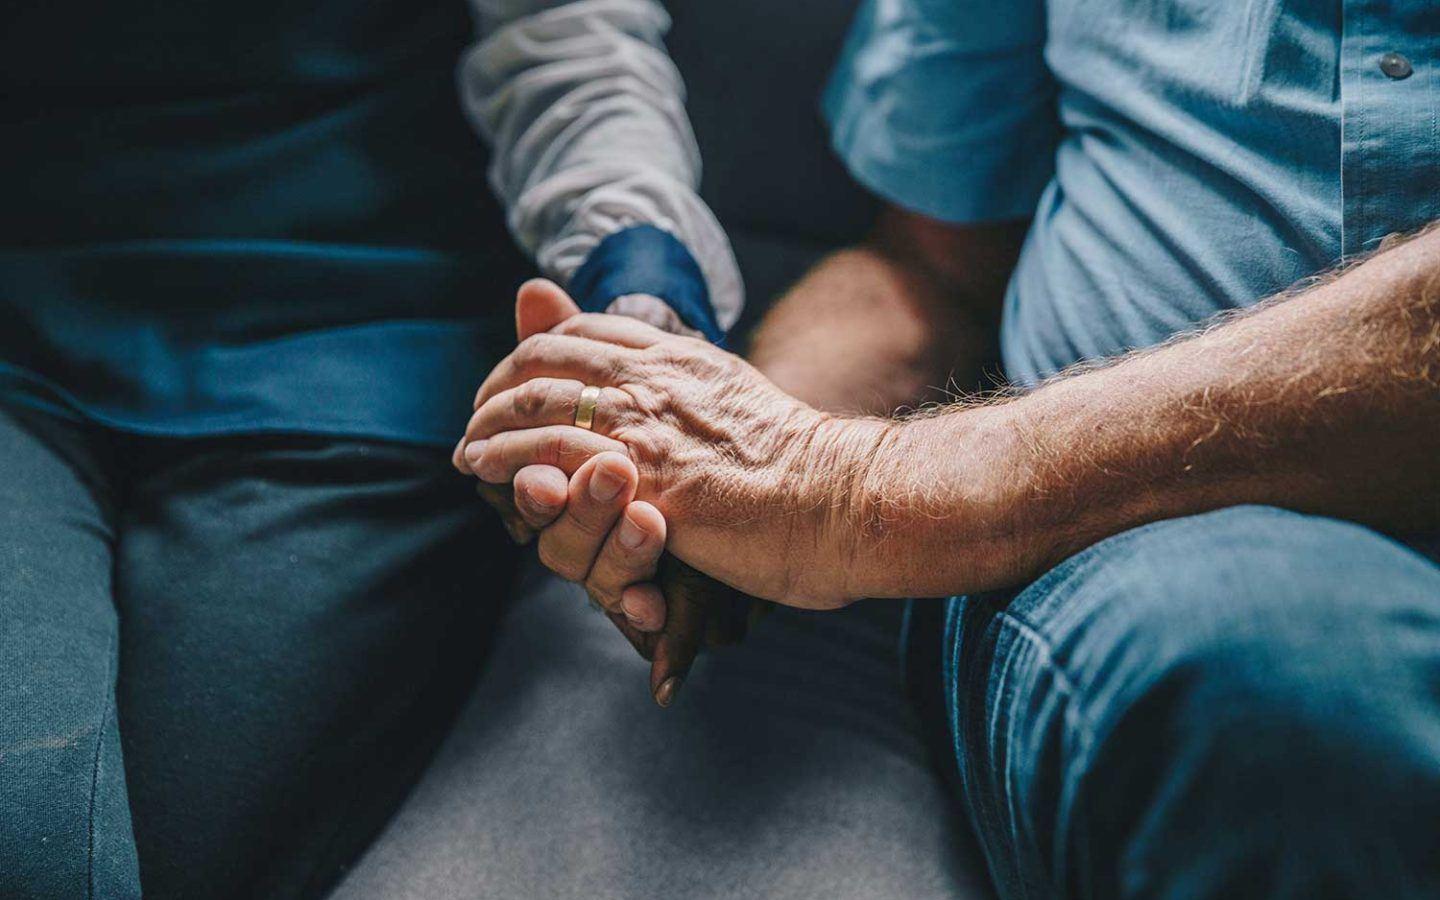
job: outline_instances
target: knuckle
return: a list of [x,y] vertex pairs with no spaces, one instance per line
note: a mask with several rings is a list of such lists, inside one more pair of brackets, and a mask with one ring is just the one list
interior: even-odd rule
[[498,488],[494,483],[500,480],[497,476],[504,467],[510,442],[506,438],[506,434],[492,436],[487,442],[485,448],[474,467],[474,471],[483,483],[490,484]]
[[619,595],[612,585],[608,584],[592,575],[584,584],[586,591],[593,600],[608,611],[614,612],[620,609]]
[[532,368],[544,358],[553,338],[550,335],[543,333],[531,336],[520,342],[513,354],[513,358],[520,369],[525,370]]
[[663,419],[673,411],[675,403],[671,390],[659,380],[655,380],[627,387],[628,404],[640,419],[655,420]]
[[700,362],[695,349],[699,346],[704,346],[702,342],[692,339],[680,337],[674,337],[654,344],[649,349],[649,361],[655,368],[665,371],[681,373],[703,367],[696,364]]
[[631,361],[622,353],[613,353],[603,359],[600,368],[601,375],[611,382],[622,383],[626,381],[630,373],[631,367]]
[[536,356],[535,338],[533,336],[520,342],[510,356],[516,369],[523,371],[533,360]]
[[573,441],[562,432],[556,431],[551,431],[542,438],[538,451],[541,461],[554,466],[560,466],[569,455],[570,448]]
[[513,392],[512,401],[512,408],[516,417],[521,420],[529,420],[540,414],[544,410],[550,394],[550,384],[544,380],[538,379],[527,382]]
[[653,466],[667,459],[674,449],[674,441],[663,430],[653,427],[639,427],[626,437],[628,442],[642,465]]
[[613,511],[609,506],[592,501],[578,507],[574,513],[569,516],[571,527],[582,537],[593,543],[604,537],[608,530]]
[[587,572],[574,560],[565,553],[548,534],[543,534],[538,547],[538,556],[541,563],[549,570],[566,581],[579,582],[586,576]]
[[572,335],[582,331],[589,324],[601,319],[606,318],[607,314],[586,312],[571,316],[549,331],[554,334]]
[[605,388],[602,392],[602,401],[597,407],[597,416],[602,417],[607,430],[627,428],[636,424],[643,419],[633,394],[620,388]]

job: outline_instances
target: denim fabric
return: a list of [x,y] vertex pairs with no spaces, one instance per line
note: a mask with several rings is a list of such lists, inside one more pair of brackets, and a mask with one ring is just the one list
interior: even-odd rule
[[[1008,376],[1029,384],[1074,362],[1143,346],[1225,309],[1247,306],[1337,262],[1372,249],[1386,234],[1414,230],[1440,217],[1434,174],[1440,166],[1440,70],[1434,53],[1440,12],[1427,0],[866,0],[825,98],[837,150],[859,180],[888,200],[946,221],[966,222],[1033,217],[1033,226],[1007,294],[1003,346]],[[1404,54],[1413,71],[1404,78],[1381,67],[1388,53]]]
[[174,898],[321,897],[379,829],[426,764],[474,682],[519,556],[442,452],[388,444],[290,436],[173,441],[109,432],[26,409],[0,409],[0,650],[0,898],[88,898]]
[[1402,545],[1357,525],[1262,507],[1239,507],[1142,527],[1092,546],[1017,593],[951,600],[945,628],[945,698],[964,801],[1004,900],[1019,898],[1420,898],[1440,895],[1440,566]]

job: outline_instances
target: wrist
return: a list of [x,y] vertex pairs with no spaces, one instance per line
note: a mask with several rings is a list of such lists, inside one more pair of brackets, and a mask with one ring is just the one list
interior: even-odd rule
[[677,312],[663,299],[649,294],[627,294],[614,299],[604,311],[608,314],[624,316],[635,319],[672,334],[704,339],[704,335],[698,330],[686,325]]
[[894,597],[950,595],[1008,586],[1025,578],[1042,552],[1035,520],[1039,468],[1023,433],[1024,421],[1006,404],[888,422],[883,435],[868,446],[854,441],[856,470],[832,519],[832,543],[843,549],[845,594],[852,597]]
[[810,527],[817,558],[814,566],[825,574],[826,590],[848,602],[870,596],[870,548],[872,536],[887,531],[886,521],[893,515],[893,501],[898,490],[896,467],[902,465],[907,454],[902,446],[905,423],[890,418],[826,416],[818,429],[809,454],[806,507],[812,511]]
[[781,496],[777,505],[790,523],[783,551],[790,574],[790,588],[784,602],[814,608],[838,607],[865,596],[849,589],[851,538],[851,498],[861,490],[858,485],[870,477],[869,462],[886,443],[897,422],[882,419],[838,416],[812,410],[813,416],[796,431],[778,481]]
[[619,299],[635,295],[645,295],[660,299],[673,310],[678,320],[714,343],[722,344],[725,336],[712,303],[705,277],[698,263],[680,240],[668,232],[650,225],[636,225],[616,231],[600,241],[569,281],[569,290],[581,309],[588,312],[603,312]]

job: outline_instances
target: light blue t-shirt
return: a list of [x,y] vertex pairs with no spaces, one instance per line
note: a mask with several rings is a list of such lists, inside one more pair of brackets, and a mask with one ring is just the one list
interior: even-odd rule
[[1154,343],[1222,310],[1251,304],[1343,259],[1371,250],[1387,234],[1414,230],[1440,217],[1440,9],[1429,0],[865,0],[824,100],[835,146],[858,180],[899,206],[954,223],[1035,217],[1006,301],[1003,349],[1009,377],[1031,384],[1072,363]]

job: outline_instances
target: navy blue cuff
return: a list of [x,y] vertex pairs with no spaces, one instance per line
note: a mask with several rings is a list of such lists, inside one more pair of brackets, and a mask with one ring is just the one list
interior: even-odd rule
[[603,312],[619,297],[634,294],[649,294],[664,300],[686,325],[700,332],[713,343],[723,345],[725,334],[717,319],[703,274],[687,248],[668,232],[650,225],[640,225],[611,234],[596,247],[570,281],[570,293],[582,309],[588,312]]

